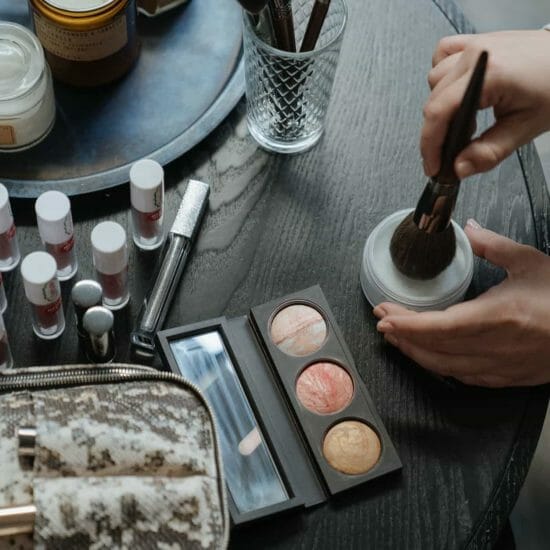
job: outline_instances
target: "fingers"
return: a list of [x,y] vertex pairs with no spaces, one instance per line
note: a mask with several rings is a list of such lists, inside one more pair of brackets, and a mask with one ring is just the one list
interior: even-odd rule
[[438,64],[445,58],[455,53],[462,51],[471,42],[475,35],[462,34],[460,35],[456,35],[445,37],[439,41],[432,58],[432,66],[436,66]]
[[528,125],[523,123],[523,114],[516,114],[500,120],[479,137],[471,142],[457,157],[455,163],[455,171],[460,180],[477,173],[484,172],[493,168],[507,157],[520,146],[530,141],[533,137],[528,129]]
[[415,315],[416,313],[404,307],[394,303],[390,302],[385,302],[380,304],[373,309],[373,313],[377,318],[382,319],[388,315]]
[[441,151],[448,127],[454,113],[458,108],[460,104],[469,79],[469,74],[465,74],[450,85],[436,97],[430,97],[424,108],[424,123],[421,134],[420,147],[423,159],[425,172],[427,176],[432,176],[436,175],[440,168],[440,159]]
[[428,82],[432,90],[445,78],[449,76],[454,69],[456,68],[458,61],[461,57],[461,53],[456,53],[443,59],[442,61],[432,68],[428,74]]
[[479,257],[484,258],[495,265],[505,268],[509,272],[515,272],[523,270],[526,266],[526,262],[531,255],[530,248],[489,230],[481,228],[474,220],[469,220],[465,228],[465,232],[470,242],[473,252]]

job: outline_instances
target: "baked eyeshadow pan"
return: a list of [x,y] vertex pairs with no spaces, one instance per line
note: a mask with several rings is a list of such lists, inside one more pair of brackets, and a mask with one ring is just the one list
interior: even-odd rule
[[233,524],[240,524],[294,508],[317,505],[332,495],[358,486],[380,476],[401,469],[401,462],[358,371],[321,289],[317,286],[253,308],[248,316],[233,319],[219,318],[184,327],[162,331],[157,336],[161,356],[169,368],[193,382],[202,390],[216,417]]
[[299,304],[294,304],[285,307],[276,313],[271,323],[270,332],[271,339],[281,350],[290,355],[295,356],[307,356],[319,350],[322,346],[326,338],[327,332],[327,327],[323,316],[313,307],[309,305]]
[[353,380],[344,368],[332,362],[317,362],[305,368],[299,376],[296,385],[296,395],[301,404],[310,411],[320,415],[336,413],[348,406],[353,397]]

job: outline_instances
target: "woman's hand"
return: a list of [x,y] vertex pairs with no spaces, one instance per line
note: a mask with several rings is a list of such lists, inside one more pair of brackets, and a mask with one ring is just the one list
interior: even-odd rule
[[550,128],[550,32],[542,30],[504,32],[475,35],[457,35],[443,38],[439,43],[433,57],[433,66],[428,78],[432,92],[424,108],[424,123],[421,136],[421,149],[426,175],[433,176],[439,172],[441,149],[449,123],[461,100],[480,52],[485,49],[490,53],[481,100],[480,108],[493,107],[496,120],[495,124],[476,139],[455,160],[455,170],[459,179],[493,168],[516,149]]
[[493,387],[542,384],[550,381],[550,258],[532,247],[522,245],[481,227],[471,219],[465,229],[475,254],[506,269],[508,276],[503,282],[473,300],[453,306],[442,312],[413,312],[393,303],[382,303],[374,309],[374,313],[380,320],[377,327],[387,340],[422,366],[444,376],[452,376],[465,383]]

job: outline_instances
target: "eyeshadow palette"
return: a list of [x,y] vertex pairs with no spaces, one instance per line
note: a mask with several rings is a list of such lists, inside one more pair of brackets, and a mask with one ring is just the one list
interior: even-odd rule
[[170,369],[188,379],[201,389],[213,410],[217,422],[232,521],[239,524],[297,507],[310,506],[325,501],[329,495],[338,493],[400,468],[401,462],[364,385],[320,287],[316,286],[252,309],[249,316],[235,319],[220,318],[184,327],[162,331],[157,336],[160,351],[165,363]]

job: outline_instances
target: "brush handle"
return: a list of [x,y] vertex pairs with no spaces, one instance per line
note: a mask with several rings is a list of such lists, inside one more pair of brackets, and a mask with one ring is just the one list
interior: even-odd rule
[[460,105],[450,124],[442,150],[442,158],[440,172],[435,178],[431,178],[426,185],[415,210],[413,219],[418,228],[428,233],[434,233],[444,231],[448,226],[451,220],[460,186],[460,181],[456,175],[454,168],[454,163],[457,155],[469,144],[481,95],[486,69],[488,54],[484,50],[479,57]]
[[331,0],[316,0],[312,10],[301,46],[300,52],[312,51],[314,49],[318,39],[328,11]]
[[458,181],[454,168],[454,163],[456,158],[463,149],[467,146],[471,139],[471,135],[474,127],[476,113],[478,109],[487,65],[488,53],[484,50],[479,57],[465,92],[462,101],[449,126],[442,149],[441,166],[437,179],[442,182],[451,184]]
[[291,0],[268,0],[268,6],[271,16],[274,33],[277,47],[282,50],[290,52],[296,52],[296,45],[294,29],[292,6]]

